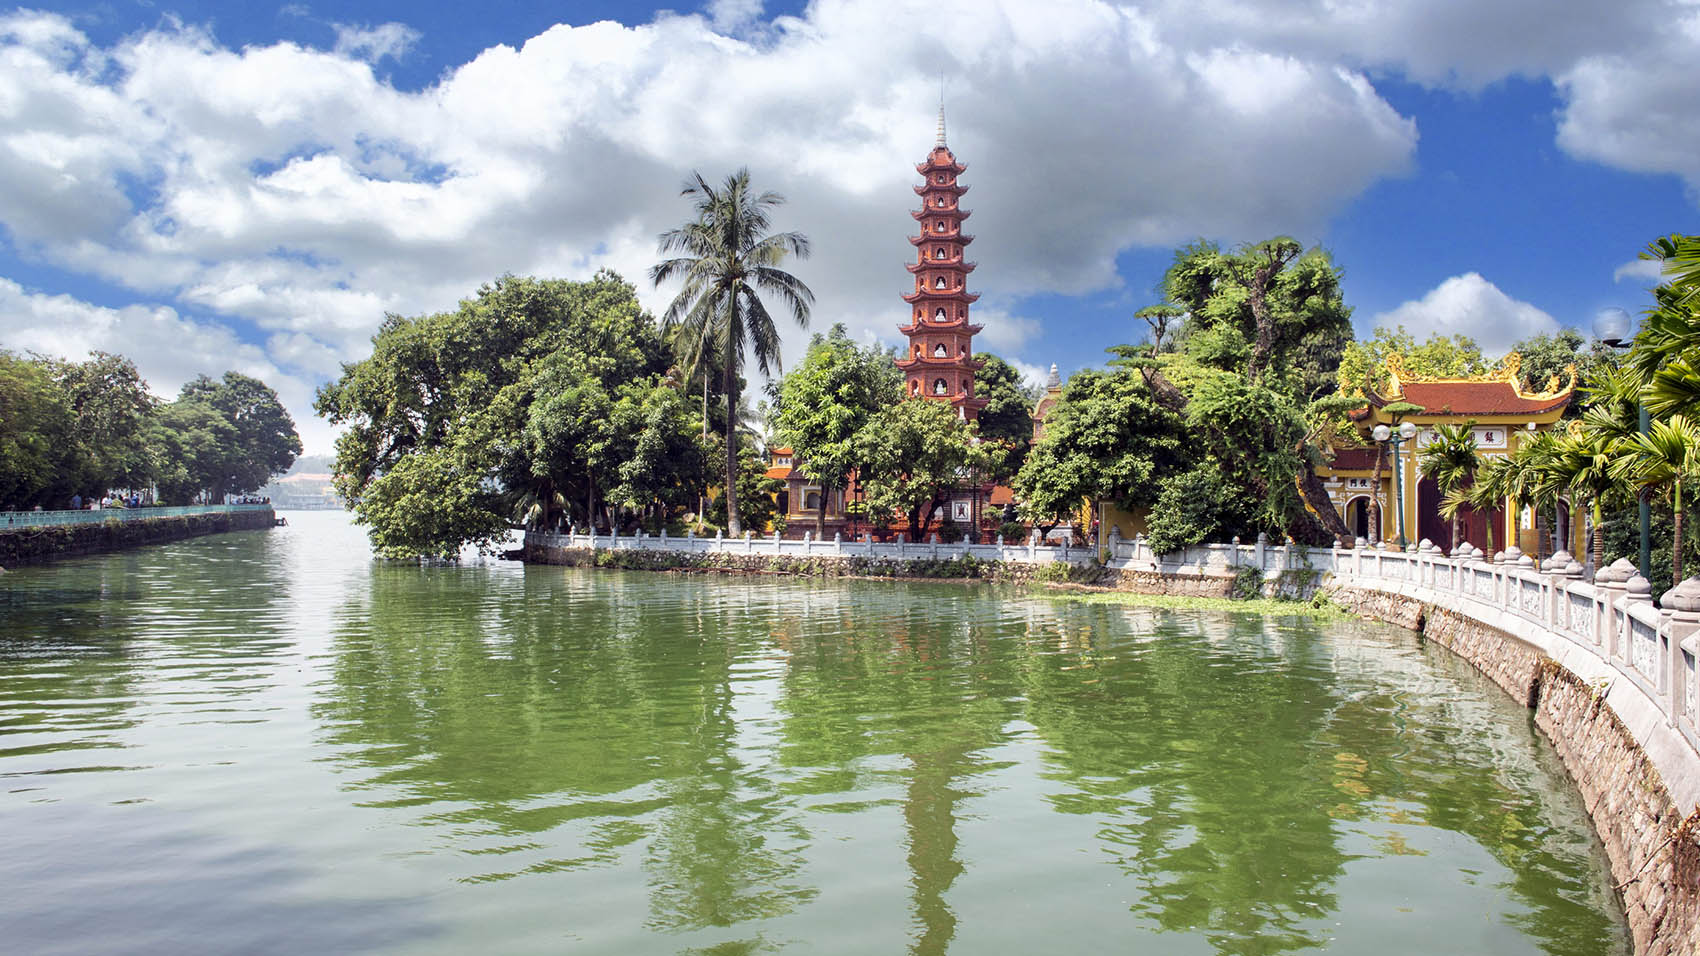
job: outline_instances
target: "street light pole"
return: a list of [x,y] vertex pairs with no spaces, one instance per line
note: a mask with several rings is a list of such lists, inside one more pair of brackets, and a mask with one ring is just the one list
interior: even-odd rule
[[1404,442],[1413,438],[1417,432],[1416,426],[1409,422],[1397,424],[1397,429],[1384,425],[1377,425],[1372,431],[1372,437],[1378,442],[1391,444],[1393,453],[1394,482],[1396,519],[1396,546],[1402,550],[1407,546],[1404,503],[1402,485],[1402,466],[1400,447]]

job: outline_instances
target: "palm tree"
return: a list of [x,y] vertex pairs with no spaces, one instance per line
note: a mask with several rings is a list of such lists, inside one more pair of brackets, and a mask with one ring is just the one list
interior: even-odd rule
[[1476,470],[1471,484],[1466,488],[1456,488],[1442,504],[1443,512],[1450,508],[1453,512],[1463,503],[1468,503],[1472,509],[1485,512],[1490,516],[1487,525],[1487,552],[1491,554],[1494,550],[1494,529],[1493,512],[1502,508],[1505,501],[1512,496],[1516,470],[1510,458],[1502,456],[1491,457]]
[[1454,489],[1468,485],[1481,464],[1481,457],[1477,450],[1473,431],[1474,421],[1455,424],[1441,424],[1436,426],[1433,440],[1419,452],[1418,463],[1421,471],[1435,481],[1438,490],[1443,496],[1442,513],[1452,523],[1450,547],[1455,548],[1460,540],[1461,506],[1447,507]]
[[1619,441],[1607,433],[1590,429],[1584,424],[1573,422],[1566,434],[1558,440],[1557,470],[1566,477],[1566,486],[1590,511],[1592,526],[1590,546],[1592,565],[1596,571],[1604,566],[1603,502],[1606,496],[1622,488],[1624,483],[1614,474],[1614,463],[1619,455]]
[[1613,471],[1617,477],[1649,490],[1668,493],[1673,512],[1672,585],[1682,582],[1684,508],[1682,500],[1682,483],[1700,469],[1700,425],[1679,414],[1665,421],[1653,421],[1648,433],[1636,433],[1624,445]]
[[659,236],[660,253],[683,253],[655,264],[649,275],[655,285],[680,277],[684,284],[662,317],[663,331],[672,336],[682,326],[695,332],[682,333],[685,341],[696,338],[705,353],[718,359],[727,404],[725,486],[728,530],[735,535],[742,532],[736,498],[739,377],[747,353],[753,353],[761,373],[769,376],[780,367],[780,340],[774,321],[757,290],[775,295],[788,306],[799,325],[806,326],[814,295],[800,280],[778,267],[788,255],[808,256],[809,240],[798,232],[769,234],[769,210],[785,201],[777,192],[753,193],[747,168],[739,170],[716,189],[695,173],[680,193],[695,199],[696,219]]

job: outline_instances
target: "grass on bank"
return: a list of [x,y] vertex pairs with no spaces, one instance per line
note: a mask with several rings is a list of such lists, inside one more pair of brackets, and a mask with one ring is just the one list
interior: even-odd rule
[[1225,611],[1272,616],[1301,616],[1320,621],[1350,620],[1353,616],[1319,591],[1308,601],[1268,598],[1245,599],[1148,594],[1120,590],[1090,589],[1074,586],[1050,584],[1034,584],[1034,590],[1038,596],[1081,603],[1181,610]]

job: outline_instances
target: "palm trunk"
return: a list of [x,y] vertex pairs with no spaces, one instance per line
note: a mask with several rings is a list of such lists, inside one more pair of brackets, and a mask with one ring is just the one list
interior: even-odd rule
[[737,463],[737,443],[735,405],[736,378],[731,356],[728,354],[724,372],[724,381],[727,406],[726,437],[726,480],[724,490],[726,501],[728,531],[734,537],[742,536],[742,528],[738,509],[736,491]]
[[[705,446],[709,428],[708,419],[708,370],[699,360],[698,367],[702,370],[703,384],[702,407],[702,435]],[[698,499],[697,518],[697,527],[699,534],[703,529],[704,516],[706,509],[706,493],[699,493]]]
[[1591,560],[1596,575],[1603,567],[1604,545],[1601,505],[1597,497],[1592,504],[1593,524],[1591,539]]
[[1673,494],[1673,571],[1672,584],[1673,588],[1683,581],[1683,556],[1684,532],[1683,523],[1682,483],[1680,479],[1674,481]]

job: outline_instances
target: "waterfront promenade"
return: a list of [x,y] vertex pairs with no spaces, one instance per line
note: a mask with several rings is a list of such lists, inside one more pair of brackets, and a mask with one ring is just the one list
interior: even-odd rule
[[243,504],[74,511],[0,512],[0,567],[49,561],[72,556],[125,550],[150,544],[231,531],[265,529],[274,525],[275,517],[270,504]]
[[110,521],[132,521],[195,515],[226,514],[266,511],[274,507],[269,504],[237,504],[233,505],[207,505],[41,511],[16,511],[0,512],[0,531],[13,528],[45,527],[98,524]]

